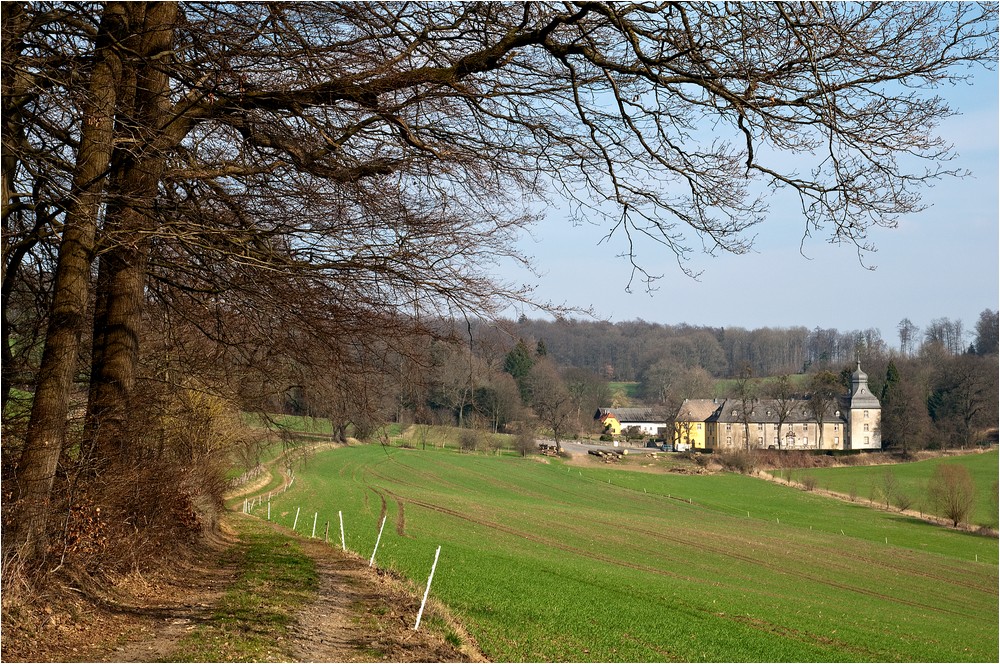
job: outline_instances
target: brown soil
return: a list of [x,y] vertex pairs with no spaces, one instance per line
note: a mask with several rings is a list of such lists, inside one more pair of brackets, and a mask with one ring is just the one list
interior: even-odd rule
[[163,657],[180,638],[200,620],[204,620],[233,579],[235,570],[220,564],[221,554],[235,542],[232,533],[222,532],[195,547],[171,556],[167,565],[153,573],[135,573],[108,580],[102,588],[91,578],[79,583],[63,576],[41,596],[18,598],[5,597],[5,618],[2,661],[89,661],[151,661]]

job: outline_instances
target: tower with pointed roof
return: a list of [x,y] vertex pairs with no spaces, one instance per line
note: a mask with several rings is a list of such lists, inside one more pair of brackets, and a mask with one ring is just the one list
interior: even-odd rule
[[876,450],[881,448],[880,428],[881,416],[881,405],[878,399],[871,391],[868,385],[868,376],[861,368],[860,360],[858,360],[856,370],[851,375],[851,389],[846,401],[845,408],[847,415],[847,449],[869,449]]

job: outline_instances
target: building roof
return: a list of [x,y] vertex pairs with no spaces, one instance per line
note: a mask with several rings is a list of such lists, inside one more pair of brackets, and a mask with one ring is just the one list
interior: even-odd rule
[[595,419],[602,419],[609,415],[613,415],[620,423],[624,424],[630,422],[661,422],[665,423],[667,419],[662,410],[653,408],[622,407],[618,408],[600,408],[595,415]]
[[693,422],[706,421],[721,407],[721,402],[715,399],[686,399],[682,404],[675,420],[683,422]]
[[[755,400],[748,421],[752,423],[768,423],[777,424],[779,420],[779,406],[777,401],[770,399]],[[726,423],[743,423],[743,403],[737,399],[726,399],[721,404],[715,414],[711,417],[711,421]],[[815,418],[810,408],[810,402],[805,399],[796,399],[791,402],[791,409],[784,423],[795,423],[814,422]],[[846,421],[846,416],[839,403],[829,404],[824,418],[824,422],[832,422],[837,420]]]

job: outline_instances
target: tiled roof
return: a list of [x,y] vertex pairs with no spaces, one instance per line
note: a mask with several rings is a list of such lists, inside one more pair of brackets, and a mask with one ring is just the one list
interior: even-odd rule
[[720,401],[713,399],[686,399],[681,406],[676,419],[683,422],[694,422],[705,421],[714,414],[717,409],[722,405]]
[[[752,411],[747,421],[754,423],[778,423],[778,404],[775,400],[767,399],[762,399],[754,402]],[[711,420],[726,423],[742,422],[743,403],[737,399],[726,399],[718,410],[716,415]],[[815,418],[810,408],[808,400],[794,400],[791,404],[791,409],[785,423],[815,422]],[[836,401],[828,406],[824,421],[831,422],[838,419],[846,422],[846,415],[839,402]]]
[[614,415],[617,420],[623,424],[630,422],[666,422],[667,418],[661,409],[649,408],[626,407],[616,408],[600,408],[594,419],[602,419],[608,415]]

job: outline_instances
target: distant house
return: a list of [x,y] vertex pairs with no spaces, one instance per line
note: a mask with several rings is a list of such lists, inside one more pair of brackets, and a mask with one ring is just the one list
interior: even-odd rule
[[[754,401],[750,413],[744,415],[742,403],[736,399],[714,400],[685,400],[677,414],[675,440],[679,442],[690,441],[691,446],[712,449],[764,449],[876,450],[881,448],[880,430],[881,404],[869,390],[867,375],[861,370],[860,363],[851,377],[851,391],[829,407],[821,418],[816,418],[807,399],[794,400],[784,420],[779,417],[779,405],[775,400],[763,399]],[[699,425],[703,426],[704,438],[699,437]]]
[[665,434],[667,426],[667,417],[659,410],[648,408],[639,408],[624,407],[620,408],[599,408],[594,417],[602,423],[606,432],[615,435],[620,435],[626,430],[632,427],[637,427],[643,434],[653,436]]

